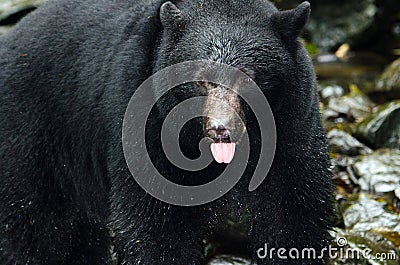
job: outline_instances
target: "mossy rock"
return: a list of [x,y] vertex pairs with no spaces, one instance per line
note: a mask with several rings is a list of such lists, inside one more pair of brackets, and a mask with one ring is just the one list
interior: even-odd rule
[[353,129],[353,135],[357,138],[375,148],[400,148],[400,101],[394,101],[381,106],[374,111],[371,115],[366,118]]
[[400,99],[400,58],[395,61],[389,66],[388,66],[384,72],[378,79],[375,85],[370,92],[374,93],[378,92],[379,93],[383,93],[389,98],[396,99]]

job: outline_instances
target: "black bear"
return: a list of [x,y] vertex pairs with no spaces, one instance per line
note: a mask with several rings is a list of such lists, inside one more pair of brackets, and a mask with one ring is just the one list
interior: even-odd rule
[[[329,244],[332,184],[328,157],[320,118],[316,80],[312,64],[298,37],[309,15],[310,8],[307,1],[292,10],[279,12],[270,2],[263,0],[165,0],[111,1],[87,0],[50,0],[19,23],[0,40],[0,264],[58,264],[109,264],[115,260],[111,250],[112,245],[119,264],[159,265],[164,264],[190,265],[204,263],[204,242],[223,220],[228,208],[239,204],[239,211],[249,214],[251,250],[255,264],[326,264],[323,248]],[[221,172],[231,160],[234,152],[232,145],[226,151],[213,147],[215,161],[199,173],[181,170],[168,162],[160,144],[159,130],[163,118],[181,100],[201,94],[228,102],[245,118],[251,149],[248,165],[238,185],[223,197],[207,204],[191,207],[176,206],[157,200],[147,193],[134,181],[124,158],[121,135],[125,110],[136,89],[153,73],[173,64],[198,59],[214,61],[236,67],[257,83],[270,103],[275,118],[277,137],[275,158],[266,180],[252,193],[247,187],[259,154],[260,131],[251,109],[237,96],[212,83],[198,82],[175,89],[163,96],[152,110],[146,132],[149,152],[158,169],[174,182],[191,186],[208,182]],[[199,155],[198,142],[206,133],[218,142],[232,143],[229,124],[214,124],[206,117],[193,120],[182,129],[182,149],[186,156],[193,158]],[[317,256],[301,256],[302,248],[315,248]],[[264,247],[277,250],[283,248],[287,251],[265,255]],[[218,113],[218,106],[208,104],[206,109]],[[230,119],[229,111],[221,110],[221,118]],[[287,255],[293,247],[300,251],[299,255]]]

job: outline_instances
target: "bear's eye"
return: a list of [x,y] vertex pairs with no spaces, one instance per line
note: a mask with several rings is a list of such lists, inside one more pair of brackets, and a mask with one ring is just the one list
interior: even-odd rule
[[196,85],[200,87],[204,87],[206,83],[205,81],[198,81],[197,80]]
[[211,82],[203,81],[198,81],[197,83],[196,81],[196,86],[200,87],[201,89],[208,90],[208,91],[211,90],[215,89],[219,87],[219,85]]

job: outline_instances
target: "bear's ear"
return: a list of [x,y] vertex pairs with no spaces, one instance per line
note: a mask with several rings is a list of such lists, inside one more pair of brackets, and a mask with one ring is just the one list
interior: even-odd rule
[[161,22],[164,26],[170,26],[175,24],[183,19],[183,15],[181,11],[176,6],[176,5],[169,1],[166,1],[160,8],[160,18]]
[[301,31],[304,27],[307,21],[310,14],[310,4],[307,0],[293,9],[276,13],[273,17],[273,21],[281,36],[285,39],[296,39],[299,35]]

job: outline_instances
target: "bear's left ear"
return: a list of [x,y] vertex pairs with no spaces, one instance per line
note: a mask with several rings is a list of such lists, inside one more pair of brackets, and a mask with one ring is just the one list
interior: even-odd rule
[[299,35],[301,31],[304,27],[307,21],[310,14],[310,4],[307,0],[299,5],[295,8],[290,10],[279,12],[273,15],[273,21],[281,36],[285,39],[296,39]]
[[164,26],[164,27],[173,25],[183,19],[183,15],[181,11],[176,5],[169,1],[168,1],[161,5],[160,10],[160,18],[161,22]]

